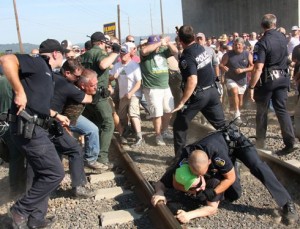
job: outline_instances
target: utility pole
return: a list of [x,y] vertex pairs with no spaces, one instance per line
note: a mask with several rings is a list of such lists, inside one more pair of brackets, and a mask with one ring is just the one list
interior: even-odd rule
[[160,4],[161,18],[161,24],[162,32],[162,36],[164,36],[164,29],[163,16],[162,2],[162,0],[160,0]]
[[118,34],[119,40],[121,43],[121,33],[120,18],[120,6],[118,3],[117,8],[118,22]]
[[13,0],[14,10],[16,22],[17,31],[19,44],[20,52],[22,55],[24,52],[24,50],[22,42],[20,33],[20,29],[18,19],[18,15],[17,11],[16,2],[17,1]]

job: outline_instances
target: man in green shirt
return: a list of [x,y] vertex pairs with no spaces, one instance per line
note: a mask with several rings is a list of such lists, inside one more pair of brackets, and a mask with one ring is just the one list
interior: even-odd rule
[[141,60],[140,64],[142,73],[142,80],[143,92],[145,96],[147,103],[147,107],[150,113],[152,119],[155,132],[156,136],[156,145],[165,145],[164,139],[172,139],[173,135],[168,132],[168,127],[170,119],[172,115],[171,111],[173,110],[174,106],[174,100],[169,85],[169,74],[168,69],[167,58],[173,55],[177,55],[178,51],[175,45],[171,42],[169,37],[166,37],[160,40],[159,36],[150,36],[146,45],[141,48],[140,52],[141,56]]
[[108,161],[108,152],[110,144],[114,129],[114,124],[112,114],[112,110],[110,105],[108,101],[109,93],[108,89],[109,75],[109,68],[118,56],[120,51],[120,45],[116,44],[111,44],[113,50],[110,54],[106,54],[105,47],[108,43],[108,41],[102,32],[95,32],[91,37],[92,48],[86,52],[81,56],[82,64],[85,68],[94,70],[98,75],[98,90],[102,90],[102,98],[95,104],[88,104],[84,110],[83,115],[93,122],[98,126],[100,133],[100,152],[98,161],[107,165]]

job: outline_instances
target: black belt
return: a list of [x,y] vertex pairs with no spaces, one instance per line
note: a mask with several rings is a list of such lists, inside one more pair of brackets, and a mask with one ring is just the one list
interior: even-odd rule
[[[46,119],[40,118],[37,117],[34,121],[30,121],[28,120],[26,121],[31,122],[43,128],[48,128],[48,124],[49,118],[44,118]],[[7,121],[10,122],[17,122],[17,119],[21,117],[13,114],[8,114],[8,116]]]
[[211,84],[211,85],[204,87],[197,86],[194,92],[195,93],[204,91],[209,89],[215,87],[215,84]]

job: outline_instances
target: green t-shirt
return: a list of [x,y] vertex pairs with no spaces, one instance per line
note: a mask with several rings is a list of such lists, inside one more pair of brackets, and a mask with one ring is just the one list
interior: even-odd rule
[[106,70],[102,70],[99,68],[99,64],[102,60],[108,56],[106,52],[102,50],[99,46],[93,46],[93,47],[82,55],[81,56],[81,60],[82,64],[85,68],[94,70],[98,75],[98,87],[102,86],[106,88],[108,87],[109,77],[109,69],[107,68]]
[[12,88],[6,77],[0,75],[0,113],[5,112],[7,112],[11,105],[12,97]]
[[167,58],[171,56],[171,54],[170,50],[166,47],[160,47],[158,51],[156,53],[155,51],[146,56],[141,56],[141,60],[140,64],[142,75],[142,81],[143,87],[153,89],[165,89],[169,87],[169,74],[168,69]]

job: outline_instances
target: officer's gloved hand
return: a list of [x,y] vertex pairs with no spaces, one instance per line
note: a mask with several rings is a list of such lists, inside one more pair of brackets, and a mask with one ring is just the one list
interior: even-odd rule
[[109,90],[106,88],[102,86],[98,89],[100,92],[101,98],[106,98],[110,96],[110,90]]
[[199,199],[201,201],[212,201],[216,196],[216,194],[213,188],[208,188],[198,193],[197,194],[197,199]]
[[118,53],[119,54],[121,50],[121,46],[119,44],[115,43],[113,43],[112,46],[112,52],[114,53]]

